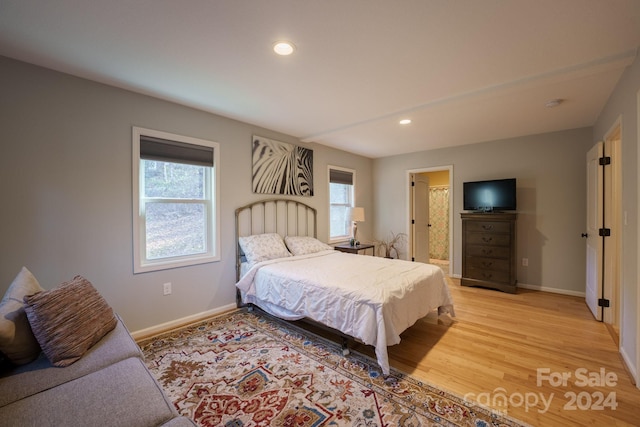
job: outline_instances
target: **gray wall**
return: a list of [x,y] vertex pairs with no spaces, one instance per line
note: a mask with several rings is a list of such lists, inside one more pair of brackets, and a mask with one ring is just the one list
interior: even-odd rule
[[638,299],[638,217],[640,213],[638,209],[638,145],[640,136],[638,126],[639,115],[638,106],[640,99],[640,60],[637,56],[635,61],[624,73],[594,126],[593,141],[602,140],[606,134],[620,117],[622,128],[622,155],[623,159],[622,172],[623,189],[622,208],[627,218],[627,223],[624,227],[622,235],[622,299],[621,351],[628,364],[632,366],[637,380],[639,376],[640,362],[638,358],[638,338],[640,334],[638,322],[638,310],[640,303]]
[[[517,177],[518,219],[517,230],[518,282],[533,287],[583,295],[585,287],[585,242],[580,236],[585,229],[586,183],[585,156],[592,143],[592,128],[572,130],[428,151],[374,160],[374,204],[377,216],[375,233],[382,235],[390,231],[406,231],[408,210],[407,170],[453,165],[453,186],[454,208],[453,222],[454,244],[453,254],[454,274],[461,275],[461,222],[463,181]],[[529,267],[523,267],[519,261],[524,257],[529,258]]]
[[[23,264],[32,271],[43,287],[49,289],[79,273],[88,278],[134,331],[226,306],[235,302],[235,276],[234,209],[251,201],[271,196],[253,194],[251,190],[251,135],[256,134],[314,149],[314,197],[298,199],[318,208],[318,236],[326,242],[328,235],[327,164],[349,167],[357,171],[358,203],[372,213],[371,159],[313,144],[303,144],[292,137],[179,105],[0,57],[0,193],[3,199],[0,214],[0,296],[4,293]],[[132,256],[132,166],[131,129],[134,125],[219,142],[221,147],[221,262],[134,275]],[[371,235],[373,221],[368,220],[359,227],[363,236]],[[163,297],[162,286],[166,282],[173,282],[173,295]]]

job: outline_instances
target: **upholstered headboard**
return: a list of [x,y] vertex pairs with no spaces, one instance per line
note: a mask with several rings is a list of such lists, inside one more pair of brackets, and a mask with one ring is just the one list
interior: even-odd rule
[[235,210],[236,244],[236,280],[240,280],[240,271],[244,256],[239,244],[239,237],[267,233],[279,233],[282,237],[291,236],[308,236],[317,237],[317,210],[309,205],[295,200],[285,199],[263,199],[239,208]]

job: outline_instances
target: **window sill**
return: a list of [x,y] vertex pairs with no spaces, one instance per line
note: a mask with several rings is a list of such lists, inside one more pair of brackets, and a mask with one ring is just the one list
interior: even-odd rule
[[220,261],[220,256],[205,256],[207,257],[192,258],[180,260],[162,261],[145,263],[145,264],[136,263],[134,267],[134,274],[144,273],[169,269],[216,262]]

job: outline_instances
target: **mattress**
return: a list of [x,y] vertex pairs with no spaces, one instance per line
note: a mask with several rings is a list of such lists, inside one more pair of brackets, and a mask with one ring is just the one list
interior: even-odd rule
[[454,315],[453,304],[447,282],[441,269],[433,265],[368,256],[349,254],[331,250],[310,254],[270,260],[245,267],[246,272],[236,285],[243,296],[243,303],[253,303],[281,318],[289,320],[308,318],[340,331],[365,343],[374,346],[378,363],[385,375],[389,374],[387,346],[398,344],[402,332],[434,309]]

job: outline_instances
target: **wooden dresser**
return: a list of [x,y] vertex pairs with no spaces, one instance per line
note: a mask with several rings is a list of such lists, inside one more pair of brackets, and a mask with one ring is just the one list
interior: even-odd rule
[[516,281],[516,213],[461,213],[462,223],[462,271],[461,286],[481,286],[515,294],[517,288]]

